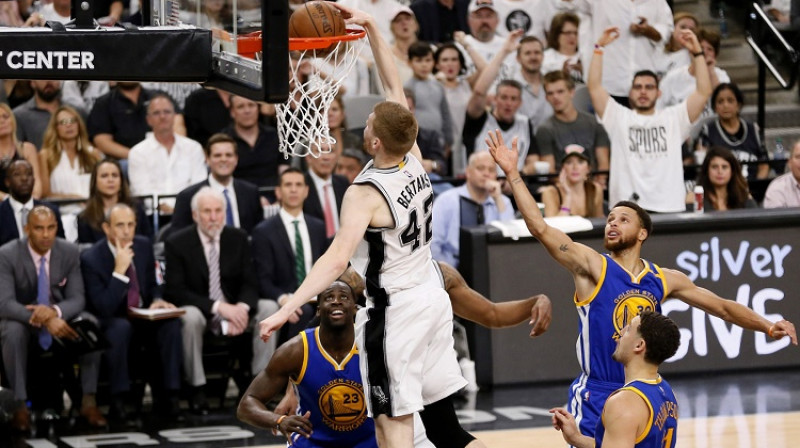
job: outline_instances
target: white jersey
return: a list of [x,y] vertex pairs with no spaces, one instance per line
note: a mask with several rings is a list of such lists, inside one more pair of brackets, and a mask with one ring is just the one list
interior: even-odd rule
[[667,108],[652,115],[642,115],[620,105],[614,99],[609,99],[601,121],[609,136],[612,148],[609,178],[609,202],[611,206],[622,200],[633,200],[646,210],[665,213],[685,211],[685,188],[683,180],[682,143],[688,138],[691,128],[687,107],[685,102]]
[[382,295],[384,299],[394,293],[434,281],[431,252],[433,191],[430,180],[420,161],[409,153],[399,166],[386,169],[378,169],[373,166],[374,161],[370,161],[356,178],[354,184],[374,186],[384,197],[394,219],[394,228],[368,228],[352,260],[353,267],[366,279],[367,295],[374,301]]
[[[483,142],[489,131],[499,130],[505,142],[510,145],[510,143],[515,136],[518,140],[518,170],[521,172],[524,166],[526,157],[528,156],[531,144],[531,124],[528,118],[520,114],[516,114],[514,124],[506,130],[502,130],[493,113],[487,111],[487,118],[475,142],[474,152],[483,151],[488,151],[488,147]],[[499,177],[505,177],[505,174],[499,166],[497,166],[497,173]]]

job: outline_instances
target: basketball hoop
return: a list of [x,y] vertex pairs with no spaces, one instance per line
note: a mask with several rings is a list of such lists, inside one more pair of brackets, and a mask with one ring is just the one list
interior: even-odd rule
[[[348,30],[347,34],[341,36],[314,38],[289,38],[289,47],[290,90],[288,100],[283,104],[276,104],[279,138],[279,149],[287,159],[291,156],[304,157],[310,155],[317,158],[324,153],[328,153],[336,142],[330,135],[328,120],[328,109],[336,96],[342,83],[354,66],[365,43],[366,32],[362,30]],[[238,50],[241,55],[260,59],[258,52],[261,50],[261,35],[242,36],[237,40]]]

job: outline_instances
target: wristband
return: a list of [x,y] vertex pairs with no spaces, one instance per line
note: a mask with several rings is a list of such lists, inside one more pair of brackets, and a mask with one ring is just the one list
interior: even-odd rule
[[283,420],[288,416],[286,415],[281,415],[277,420],[276,426],[280,431],[280,425]]
[[517,177],[517,178],[512,179],[508,181],[509,183],[514,184],[519,182],[523,180],[522,179],[521,177]]
[[604,48],[605,47],[597,43],[594,45],[594,49],[597,50],[603,51]]
[[696,53],[692,53],[692,55],[693,57],[704,56],[704,52],[702,49],[701,51]]
[[569,213],[571,213],[571,209],[567,207],[563,207],[563,206],[559,209],[562,211]]

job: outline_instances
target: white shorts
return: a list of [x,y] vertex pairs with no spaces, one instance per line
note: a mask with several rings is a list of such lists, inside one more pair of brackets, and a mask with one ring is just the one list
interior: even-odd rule
[[370,306],[358,311],[356,318],[356,341],[360,356],[360,368],[370,417],[385,414],[393,417],[407,415],[422,410],[423,406],[433,403],[453,394],[467,385],[467,381],[462,377],[454,348],[452,318],[452,309],[449,297],[439,283],[430,283],[392,294],[389,300],[390,306],[383,308]]

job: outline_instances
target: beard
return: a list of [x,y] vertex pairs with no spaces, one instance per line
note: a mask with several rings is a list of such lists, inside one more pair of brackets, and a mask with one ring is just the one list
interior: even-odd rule
[[618,252],[626,250],[632,248],[636,243],[636,239],[632,238],[628,238],[621,236],[616,242],[611,242],[606,239],[604,242],[604,246],[608,251],[613,252]]
[[120,89],[124,90],[129,91],[136,89],[141,84],[138,82],[118,82],[117,85]]
[[646,112],[650,111],[655,107],[656,101],[654,100],[650,102],[645,105],[640,105],[635,101],[634,100],[629,98],[629,102],[632,108],[636,111],[642,112]]
[[57,88],[53,88],[49,90],[36,90],[36,93],[40,99],[46,102],[51,102],[60,96],[61,90]]

